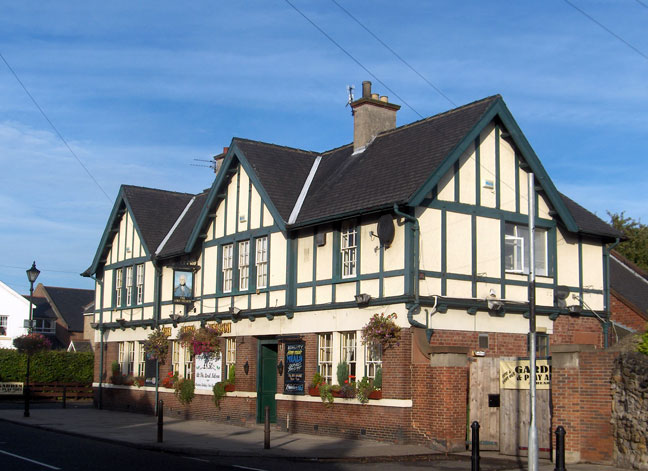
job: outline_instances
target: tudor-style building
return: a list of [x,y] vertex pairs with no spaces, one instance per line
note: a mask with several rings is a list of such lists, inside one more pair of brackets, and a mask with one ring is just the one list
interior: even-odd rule
[[[557,190],[500,96],[493,96],[402,127],[396,127],[397,106],[371,92],[371,83],[363,83],[363,96],[354,102],[354,143],[321,153],[236,138],[224,152],[212,188],[196,195],[122,185],[93,262],[84,274],[97,280],[94,319],[97,366],[95,385],[103,407],[151,409],[156,393],[165,399],[166,406],[190,415],[240,423],[261,421],[263,408],[270,405],[273,422],[292,430],[442,445],[448,450],[464,448],[466,436],[469,358],[475,355],[494,357],[527,355],[529,244],[528,225],[529,175],[535,174],[537,314],[539,354],[547,357],[555,344],[575,343],[575,336],[602,348],[607,343],[609,322],[609,251],[622,235]],[[195,372],[194,357],[175,340],[179,329],[217,323],[223,332],[223,367],[235,364],[236,388],[216,409],[209,389],[199,390],[191,406],[180,406],[169,389],[107,384],[111,362],[116,361],[124,374],[147,375],[142,342],[156,326],[170,333],[171,353],[159,375],[173,371],[190,378]],[[296,391],[304,391],[316,371],[335,384],[337,364],[345,360],[356,379],[382,372],[382,398],[363,406],[356,399],[338,399],[325,414],[320,398],[294,392],[285,380],[286,345],[303,342],[305,382]],[[374,313],[395,313],[403,333],[400,345],[384,352],[361,345],[361,330]]]

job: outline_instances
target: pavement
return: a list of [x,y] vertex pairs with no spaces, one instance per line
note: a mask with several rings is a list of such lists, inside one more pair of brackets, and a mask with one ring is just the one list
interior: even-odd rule
[[[33,405],[28,418],[24,417],[21,405],[4,403],[0,409],[0,420],[33,427],[145,449],[187,455],[249,457],[269,457],[310,461],[376,462],[395,461],[457,461],[458,469],[470,469],[470,452],[445,454],[423,446],[382,442],[366,439],[356,440],[271,430],[270,449],[264,449],[264,430],[262,425],[242,427],[209,421],[193,420],[164,416],[163,443],[157,443],[157,418],[149,415],[96,409],[89,403],[68,403],[66,410],[59,405]],[[496,470],[527,470],[525,458],[507,457],[495,452],[481,452],[481,464],[483,469]],[[621,471],[621,468],[584,463],[566,465],[568,471]],[[547,460],[540,460],[538,471],[554,471],[555,464]]]

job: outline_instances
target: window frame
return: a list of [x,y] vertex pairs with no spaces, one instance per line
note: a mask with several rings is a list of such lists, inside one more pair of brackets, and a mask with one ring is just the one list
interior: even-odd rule
[[143,305],[144,287],[144,264],[135,264],[136,270],[136,305]]
[[237,246],[238,250],[237,258],[238,264],[238,291],[248,291],[250,288],[250,240],[246,239],[238,242]]
[[225,364],[226,370],[225,375],[225,379],[229,379],[229,372],[230,366],[236,364],[236,337],[226,337],[225,360]]
[[235,290],[233,288],[234,256],[234,243],[222,244],[221,268],[222,284],[222,293],[231,293]]
[[342,225],[340,229],[340,234],[339,259],[340,267],[339,274],[342,279],[352,279],[357,277],[359,273],[358,267],[359,263],[359,242],[358,238],[359,230],[359,226],[354,222],[347,222]]
[[114,288],[115,294],[115,307],[119,308],[123,306],[123,282],[124,280],[123,275],[124,275],[123,271],[123,267],[115,269],[114,274],[115,272],[115,284]]
[[7,315],[0,315],[0,336],[7,336],[8,328],[8,322],[9,316]]
[[138,351],[137,372],[137,376],[140,377],[145,376],[146,360],[146,353],[144,347],[144,342],[138,342]]
[[[504,267],[505,273],[528,275],[530,271],[530,248],[528,247],[530,239],[530,234],[528,230],[528,226],[523,224],[507,221],[504,225],[504,244],[503,249]],[[535,226],[535,272],[536,276],[550,276],[549,236],[550,230],[544,227]],[[509,264],[508,248],[513,246],[513,256],[512,265]],[[541,242],[543,247],[539,248],[538,242]],[[513,231],[509,231],[512,227]]]
[[[378,369],[382,369],[383,359],[383,353],[382,348],[380,344],[371,344],[367,343],[365,346],[365,361],[364,368],[365,372],[364,376],[370,379],[374,380]],[[371,353],[377,353],[375,356]],[[377,356],[380,359],[376,359]]]
[[133,302],[133,291],[134,279],[133,274],[134,268],[132,265],[125,267],[125,285],[126,295],[125,299],[126,303],[126,306],[132,306]]
[[333,333],[331,332],[318,333],[317,364],[318,372],[327,384],[332,384],[333,378]]
[[340,363],[346,362],[348,366],[348,379],[351,381],[357,381],[357,375],[358,353],[357,349],[358,343],[358,338],[357,331],[347,331],[343,332],[340,332]]
[[264,289],[268,287],[268,235],[255,238],[255,266],[256,270],[255,279],[255,285],[256,289]]

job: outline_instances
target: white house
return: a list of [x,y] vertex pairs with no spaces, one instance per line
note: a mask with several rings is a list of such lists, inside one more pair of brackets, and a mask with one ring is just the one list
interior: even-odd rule
[[13,348],[13,339],[27,333],[27,329],[24,328],[24,322],[29,316],[29,301],[21,295],[0,281],[0,348]]

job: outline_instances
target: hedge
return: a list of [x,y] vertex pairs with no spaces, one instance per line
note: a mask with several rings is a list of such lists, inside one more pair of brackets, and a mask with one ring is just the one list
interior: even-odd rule
[[[91,383],[93,378],[94,358],[93,353],[89,352],[46,351],[32,355],[30,365],[30,382],[70,382]],[[11,349],[0,349],[0,382],[24,382],[26,371],[26,355]]]

